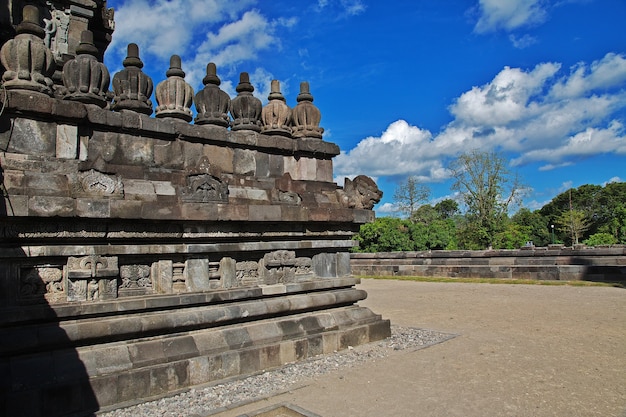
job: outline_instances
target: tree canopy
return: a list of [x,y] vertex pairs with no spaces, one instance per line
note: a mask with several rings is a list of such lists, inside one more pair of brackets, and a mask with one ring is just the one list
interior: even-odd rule
[[583,242],[588,245],[626,244],[626,182],[609,183],[604,186],[587,184],[565,191],[537,210],[521,208],[509,218],[508,211],[523,191],[519,178],[507,168],[502,157],[497,154],[475,152],[461,156],[456,165],[454,189],[459,192],[459,200],[447,199],[431,204],[423,204],[429,196],[429,189],[415,179],[402,184],[396,194],[403,202],[405,218],[383,217],[363,226],[356,238],[360,243],[359,251],[368,252],[449,249],[484,249],[490,246],[495,249],[518,248],[531,241],[537,246],[545,246],[552,243],[571,245]]

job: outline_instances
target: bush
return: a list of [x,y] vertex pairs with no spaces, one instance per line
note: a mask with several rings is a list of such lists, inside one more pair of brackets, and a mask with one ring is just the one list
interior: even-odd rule
[[614,244],[618,243],[617,239],[612,235],[608,233],[597,233],[592,235],[587,239],[583,241],[584,244],[589,246],[608,245]]

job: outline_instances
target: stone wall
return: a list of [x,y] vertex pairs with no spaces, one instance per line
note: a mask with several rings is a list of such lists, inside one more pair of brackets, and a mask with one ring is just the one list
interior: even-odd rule
[[351,266],[354,274],[365,276],[411,276],[465,278],[500,278],[554,280],[583,280],[613,282],[626,282],[626,247],[620,246],[598,248],[579,246],[572,248],[555,245],[548,247],[533,247],[514,250],[457,251],[431,251],[375,253],[351,253]]
[[[387,337],[390,333],[390,323],[357,303],[367,296],[351,273],[349,251],[360,225],[373,219],[372,207],[382,195],[372,180],[362,175],[339,186],[333,182],[332,158],[340,153],[337,145],[323,141],[319,110],[313,105],[308,83],[303,83],[294,110],[286,106],[275,81],[266,108],[254,96],[246,73],[242,73],[237,96],[231,100],[220,88],[214,65],[208,64],[205,88],[195,96],[184,81],[179,58],[173,55],[166,79],[156,87],[156,117],[152,117],[152,83],[143,72],[136,45],[130,44],[123,70],[113,76],[114,92],[108,91],[108,71],[99,60],[91,33],[83,32],[74,58],[68,59],[61,72],[62,86],[52,81],[56,67],[34,6],[28,6],[14,36],[3,45],[0,54],[5,70],[0,91],[0,172],[2,179],[0,214],[0,415],[47,416],[83,415],[177,392],[199,384],[212,383]],[[196,123],[192,123],[192,105],[196,106]]]

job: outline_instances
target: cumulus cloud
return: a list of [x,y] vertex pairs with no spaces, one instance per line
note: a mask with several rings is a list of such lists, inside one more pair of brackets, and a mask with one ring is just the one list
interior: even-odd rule
[[[298,22],[297,17],[279,17],[271,20],[254,8],[258,0],[234,0],[226,2],[217,0],[197,0],[190,2],[183,0],[125,0],[116,9],[116,26],[112,42],[107,53],[108,60],[121,63],[126,53],[126,45],[131,42],[139,45],[142,59],[164,67],[172,54],[181,55],[187,81],[196,89],[202,87],[201,81],[205,74],[205,69],[208,62],[216,63],[219,73],[231,76],[235,65],[245,61],[253,61],[258,58],[258,54],[271,48],[280,48],[280,38],[276,31],[280,28],[291,28]],[[109,68],[115,73],[115,63]],[[203,37],[197,37],[198,33],[207,34]],[[229,85],[222,85],[225,90],[229,89]]]
[[510,31],[516,29],[541,23],[546,20],[547,14],[545,1],[539,0],[479,0],[479,10],[480,16],[475,26],[476,33],[485,33],[500,30]]
[[448,109],[455,119],[434,136],[430,131],[409,125],[405,120],[394,121],[380,136],[365,138],[353,149],[343,153],[336,159],[335,170],[344,173],[369,173],[380,176],[418,175],[423,181],[439,181],[447,177],[446,161],[460,153],[476,149],[504,151],[513,156],[511,163],[516,166],[539,162],[543,164],[540,169],[546,171],[570,165],[583,158],[602,153],[626,154],[626,129],[620,117],[626,108],[626,60],[624,56],[611,53],[590,64],[579,63],[566,74],[559,63],[542,63],[529,70],[506,67],[487,84],[473,87],[458,97]]

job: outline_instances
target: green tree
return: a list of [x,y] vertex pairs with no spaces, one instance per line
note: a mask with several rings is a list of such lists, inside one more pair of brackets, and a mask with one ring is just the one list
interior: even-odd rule
[[430,189],[423,184],[421,184],[416,176],[409,176],[405,182],[399,184],[394,193],[394,200],[399,211],[405,214],[408,219],[412,219],[415,212],[421,204],[427,201],[430,195]]
[[589,222],[585,212],[581,210],[568,210],[563,212],[560,216],[556,218],[556,222],[560,230],[569,233],[571,237],[571,244],[578,244],[582,235],[589,227]]
[[547,218],[541,215],[539,211],[531,211],[527,208],[520,208],[511,218],[511,222],[521,227],[525,227],[528,232],[528,240],[532,241],[537,246],[546,246],[552,242],[551,237],[551,231],[550,224],[551,224]]
[[358,252],[379,252],[402,251],[409,251],[414,249],[414,244],[411,239],[409,232],[409,226],[411,223],[407,220],[391,217],[378,218],[373,222],[362,225],[359,232],[355,237],[359,244]]
[[435,204],[434,209],[438,213],[440,218],[444,220],[449,219],[456,215],[459,211],[459,207],[458,203],[454,200],[450,199],[445,199]]
[[452,189],[460,194],[467,208],[466,218],[470,223],[460,230],[463,235],[462,240],[473,247],[483,248],[492,245],[495,234],[503,230],[509,207],[518,201],[522,194],[523,189],[518,175],[508,169],[506,159],[498,153],[475,150],[461,155],[449,165],[454,181]]

